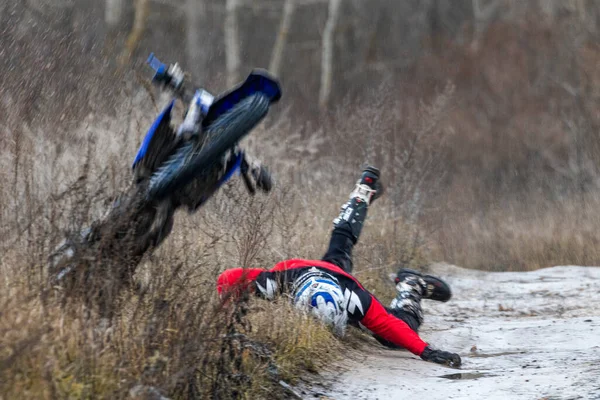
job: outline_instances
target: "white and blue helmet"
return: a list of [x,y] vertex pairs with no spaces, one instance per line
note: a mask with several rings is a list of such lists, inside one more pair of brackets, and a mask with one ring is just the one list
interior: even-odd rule
[[343,335],[347,321],[347,316],[345,308],[344,297],[342,290],[337,279],[317,268],[313,267],[303,274],[294,282],[293,289],[293,300],[296,307],[303,310],[310,312],[326,324],[332,327],[337,335]]

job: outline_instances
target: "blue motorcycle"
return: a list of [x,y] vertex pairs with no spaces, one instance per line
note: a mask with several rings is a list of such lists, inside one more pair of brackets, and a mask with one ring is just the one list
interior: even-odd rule
[[[48,273],[51,284],[89,292],[91,283],[102,281],[102,285],[112,285],[130,281],[137,265],[147,251],[158,246],[172,231],[174,212],[183,206],[193,213],[238,171],[249,191],[253,195],[257,189],[271,191],[272,181],[268,170],[258,163],[252,163],[238,144],[266,115],[271,105],[281,98],[280,84],[264,70],[253,70],[244,82],[217,97],[203,89],[188,88],[183,70],[177,64],[165,65],[151,54],[147,62],[154,71],[153,83],[171,92],[174,97],[153,123],[146,135],[133,162],[133,179],[130,186],[113,204],[105,216],[86,229],[68,237],[61,243],[49,258]],[[183,121],[177,128],[172,125],[171,118],[176,100],[187,105]]]

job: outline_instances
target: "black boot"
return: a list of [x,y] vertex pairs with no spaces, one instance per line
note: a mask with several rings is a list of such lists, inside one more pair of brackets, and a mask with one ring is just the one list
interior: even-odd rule
[[380,181],[380,170],[371,166],[367,166],[363,171],[361,177],[357,182],[354,191],[351,193],[350,198],[357,197],[357,196],[363,198],[369,205],[383,194],[383,186]]
[[353,191],[351,192],[349,200],[342,206],[339,216],[333,221],[334,227],[334,232],[344,234],[351,238],[354,244],[356,243],[360,235],[364,221],[365,221],[369,204],[381,195],[382,190],[382,186],[379,181],[379,169],[372,167],[367,167],[364,170]]
[[402,276],[400,280],[398,280],[396,285],[397,295],[392,301],[389,308],[392,313],[397,317],[405,321],[414,331],[418,331],[419,326],[423,323],[424,318],[420,302],[426,291],[426,284],[422,277],[412,274],[407,274]]
[[415,270],[405,268],[401,268],[398,272],[395,281],[397,284],[405,280],[410,276],[415,276],[421,278],[425,285],[424,290],[422,294],[422,298],[437,301],[446,302],[450,299],[452,295],[450,287],[447,283],[440,279],[431,275],[424,275]]

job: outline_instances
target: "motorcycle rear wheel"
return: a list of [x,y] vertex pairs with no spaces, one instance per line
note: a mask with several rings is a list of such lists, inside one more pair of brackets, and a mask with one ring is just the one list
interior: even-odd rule
[[230,110],[219,117],[204,130],[204,143],[200,147],[193,141],[188,142],[178,149],[151,177],[148,185],[147,200],[152,201],[158,201],[170,195],[173,191],[183,187],[189,183],[198,175],[218,161],[220,157],[237,143],[253,129],[267,114],[270,103],[270,99],[261,93],[257,93],[241,101]]

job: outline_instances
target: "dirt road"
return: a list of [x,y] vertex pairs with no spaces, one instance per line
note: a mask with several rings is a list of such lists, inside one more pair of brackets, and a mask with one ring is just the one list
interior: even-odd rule
[[454,298],[446,304],[424,301],[426,320],[420,334],[425,340],[439,348],[458,352],[463,360],[463,369],[457,370],[424,362],[406,351],[391,351],[376,347],[367,354],[362,354],[344,364],[342,373],[331,373],[325,378],[333,383],[326,389],[315,389],[319,397],[338,399],[514,399],[600,399],[600,267],[555,267],[532,272],[512,273],[496,273],[468,270],[448,265],[433,265],[431,272],[447,279],[454,291]]

